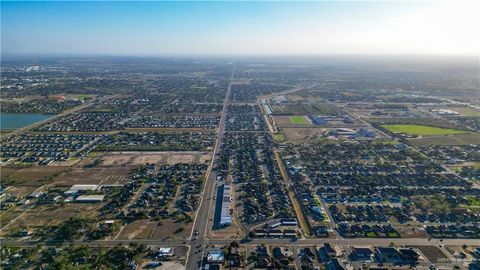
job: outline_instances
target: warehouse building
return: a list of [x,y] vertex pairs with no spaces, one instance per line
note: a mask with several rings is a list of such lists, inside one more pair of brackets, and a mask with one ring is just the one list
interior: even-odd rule
[[228,226],[232,223],[232,219],[230,213],[231,193],[231,186],[229,185],[223,185],[222,205],[221,206],[220,226],[224,227]]
[[88,203],[94,203],[103,201],[104,197],[104,195],[84,195],[77,197],[75,200],[75,202]]

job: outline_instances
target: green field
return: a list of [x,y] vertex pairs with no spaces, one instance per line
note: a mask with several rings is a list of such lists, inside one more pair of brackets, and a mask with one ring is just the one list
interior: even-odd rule
[[92,98],[96,95],[90,94],[75,94],[73,95],[69,95],[72,97],[76,99],[83,100]]
[[442,135],[446,135],[459,134],[468,133],[465,131],[455,129],[443,128],[434,127],[421,125],[412,125],[406,124],[404,125],[380,125],[384,128],[393,133],[403,133],[413,135],[429,136]]
[[290,122],[293,124],[307,124],[307,123],[306,119],[302,116],[291,116],[290,118]]
[[278,132],[280,133],[273,134],[273,138],[275,142],[283,142],[287,139],[286,138],[284,134],[283,131]]

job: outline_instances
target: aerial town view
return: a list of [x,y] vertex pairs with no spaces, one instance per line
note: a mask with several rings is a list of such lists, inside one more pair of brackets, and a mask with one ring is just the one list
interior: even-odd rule
[[[261,47],[256,55],[244,44],[245,53],[237,54],[226,50],[214,56],[205,42],[197,46],[203,50],[180,54],[187,47],[159,44],[167,53],[136,53],[144,47],[130,43],[114,45],[118,36],[96,36],[82,31],[86,16],[97,16],[96,9],[110,10],[113,19],[121,13],[132,19],[141,12],[147,14],[144,20],[154,20],[159,7],[182,14],[184,9],[206,20],[205,6],[212,5],[211,9],[240,12],[238,5],[253,13],[268,12],[272,8],[282,14],[288,9],[295,14],[311,14],[311,8],[330,9],[331,2],[302,4],[284,3],[182,3],[152,2],[133,7],[129,2],[92,3],[2,2],[2,46],[0,100],[1,123],[0,136],[0,269],[324,269],[328,270],[379,269],[480,269],[480,57],[460,45],[458,54],[412,56],[364,53],[329,55],[322,51],[309,55],[286,53],[282,56],[265,54]],[[110,53],[93,41],[81,44],[98,50],[61,50],[66,44],[60,40],[76,39],[69,34],[56,36],[66,30],[84,33],[86,39],[111,39],[106,46],[119,46]],[[31,33],[26,27],[38,27],[39,35],[46,24],[53,28],[52,41]],[[226,20],[224,27],[233,19],[220,16],[214,20]],[[105,29],[116,26],[103,19]],[[61,19],[66,21],[60,26],[51,26]],[[480,34],[480,24],[472,28]],[[470,38],[479,45],[478,36]]]

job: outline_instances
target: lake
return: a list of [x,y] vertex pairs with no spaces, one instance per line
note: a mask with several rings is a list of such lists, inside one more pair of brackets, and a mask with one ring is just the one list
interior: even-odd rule
[[0,116],[0,129],[3,130],[12,129],[16,129],[30,125],[41,121],[45,120],[54,116],[53,114],[23,114],[5,113],[1,113]]

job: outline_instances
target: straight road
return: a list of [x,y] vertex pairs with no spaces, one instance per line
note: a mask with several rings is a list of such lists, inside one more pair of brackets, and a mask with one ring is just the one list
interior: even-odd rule
[[[251,246],[255,246],[263,244],[277,246],[317,246],[326,243],[348,246],[350,245],[369,246],[387,246],[392,243],[401,246],[417,246],[421,245],[434,246],[445,246],[453,245],[457,246],[468,245],[466,246],[478,245],[479,239],[444,239],[410,238],[346,238],[342,239],[320,238],[307,238],[294,241],[290,239],[274,238],[262,238],[258,239],[253,239],[246,243],[242,243],[242,245]],[[92,241],[78,240],[69,242],[59,241],[48,241],[44,242],[32,241],[16,241],[2,240],[2,246],[23,247],[35,247],[40,245],[49,246],[57,246],[69,243],[76,245],[94,246],[114,246],[120,244],[125,244],[134,243],[148,245],[171,247],[180,246],[187,246],[191,244],[183,240],[142,239],[134,240],[102,240]],[[205,239],[199,244],[206,245],[225,245],[229,244],[233,241],[239,241],[239,239],[209,240]],[[196,263],[191,269],[199,269],[195,267]],[[189,257],[188,265],[192,259]],[[191,251],[195,248],[192,246]]]
[[215,189],[215,184],[217,176],[216,169],[217,164],[224,134],[227,111],[231,90],[234,73],[234,68],[233,68],[230,79],[230,81],[224,101],[221,116],[217,133],[217,138],[211,163],[208,170],[203,193],[199,209],[197,211],[193,228],[193,235],[191,236],[189,253],[187,258],[186,269],[197,269],[201,268],[205,247],[204,242],[208,233],[208,227],[210,212],[212,210],[211,203]]

